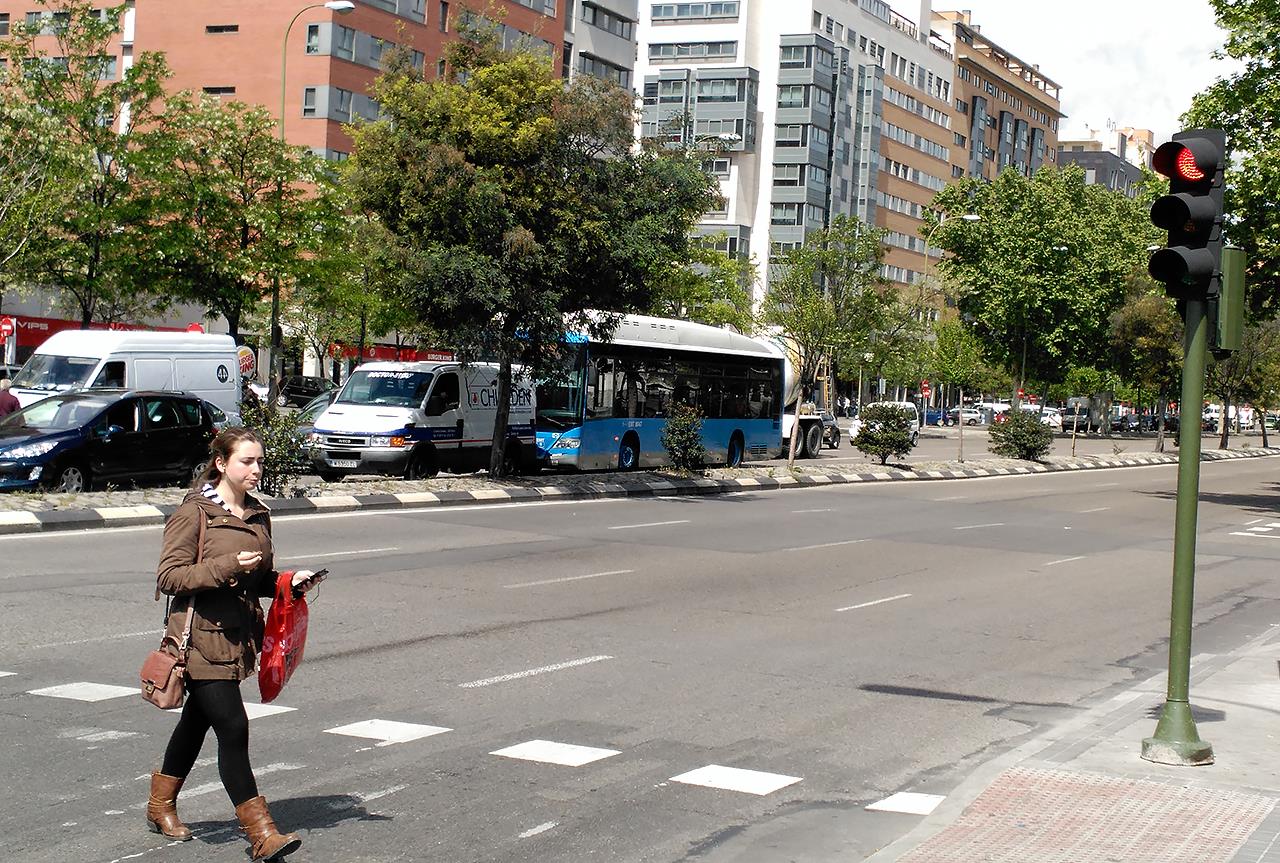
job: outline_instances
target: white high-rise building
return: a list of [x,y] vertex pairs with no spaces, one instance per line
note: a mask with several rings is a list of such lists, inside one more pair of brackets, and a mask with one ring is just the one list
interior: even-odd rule
[[761,266],[757,303],[768,278],[768,256],[802,242],[808,232],[826,225],[838,214],[851,214],[887,230],[886,275],[895,282],[912,285],[928,267],[918,226],[932,196],[954,176],[950,161],[953,64],[950,48],[930,31],[931,4],[921,0],[914,22],[880,0],[718,0],[657,2],[642,0],[635,83],[643,98],[642,136],[687,145],[718,139],[725,150],[709,167],[719,179],[726,203],[722,211],[705,214],[697,229],[702,236],[724,235],[723,249],[743,255],[754,254]]
[[612,81],[630,90],[634,86],[633,72],[636,56],[637,23],[640,0],[565,0],[565,29],[563,49],[563,73],[565,77],[578,74],[589,74]]

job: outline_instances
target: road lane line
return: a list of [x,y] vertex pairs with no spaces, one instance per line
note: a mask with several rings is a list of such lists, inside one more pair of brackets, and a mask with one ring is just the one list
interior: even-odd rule
[[944,502],[964,499],[968,496],[964,495],[954,495],[950,496],[935,498],[930,499],[935,502]]
[[821,513],[824,512],[831,512],[834,510],[830,508],[822,508],[820,509],[803,509],[790,511],[794,514]]
[[1085,558],[1087,556],[1075,556],[1073,557],[1056,560],[1045,563],[1043,566],[1053,566],[1058,564],[1080,560]]
[[1105,511],[1110,509],[1110,507],[1095,507],[1097,508],[1088,509],[1080,512],[1081,514],[1085,514],[1098,512]]
[[278,560],[283,561],[334,557],[378,553],[376,552],[398,551],[400,547],[379,547],[346,551],[301,555],[295,555],[275,558]]
[[850,610],[855,610],[910,597],[913,595],[908,593],[880,599],[850,606],[836,609],[837,612],[842,612]]
[[792,547],[781,549],[779,551],[796,551],[811,550],[850,545],[865,542],[867,538],[858,539],[825,543],[798,547]]
[[1263,526],[1264,527],[1251,527],[1247,528],[1248,532],[1261,533],[1270,533],[1272,530],[1272,528]]
[[1004,523],[986,523],[980,524],[953,527],[953,529],[958,531],[963,530],[980,529],[978,528],[1004,526]]
[[503,585],[504,589],[513,589],[531,587],[590,579],[608,576],[634,573],[634,570],[628,569],[565,577],[520,583]]
[[1245,523],[1247,527],[1248,526],[1256,524],[1265,520],[1264,518],[1258,518]]
[[1257,538],[1280,539],[1280,534],[1263,534],[1247,532],[1233,532],[1229,535],[1237,536],[1241,536]]
[[1095,487],[1101,488],[1117,486],[1121,484],[1117,482],[1111,482],[1107,483],[1100,483],[1095,485]]
[[156,628],[151,630],[128,633],[123,633],[68,641],[47,643],[34,645],[29,649],[44,649],[58,647],[72,646],[113,640],[146,636],[163,635],[163,629]]
[[690,523],[690,520],[673,520],[667,521],[624,525],[612,526],[608,527],[609,530],[618,530],[664,526]]
[[355,792],[351,795],[356,798],[360,803],[365,803],[385,797],[403,790],[409,786],[403,785],[396,785],[388,788],[377,791],[365,793],[359,792]]
[[532,837],[552,829],[559,824],[555,821],[549,821],[536,826],[519,834],[517,837],[523,839]]
[[580,666],[601,661],[614,659],[612,655],[597,655],[513,673],[459,684],[459,688],[477,688],[524,678],[541,674]]

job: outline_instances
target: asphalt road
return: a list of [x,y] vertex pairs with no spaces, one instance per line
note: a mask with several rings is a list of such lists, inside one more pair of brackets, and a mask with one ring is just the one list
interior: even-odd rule
[[[914,826],[919,816],[863,811],[864,806],[902,789],[945,795],[972,767],[1038,729],[1165,667],[1174,469],[1164,466],[1071,474],[856,486],[705,498],[651,499],[325,515],[280,520],[276,529],[282,563],[332,568],[315,604],[305,663],[277,702],[289,710],[251,720],[253,760],[278,822],[305,835],[298,861],[813,861],[861,859]],[[198,840],[170,848],[143,827],[146,785],[174,721],[131,694],[90,702],[84,685],[40,695],[32,691],[86,683],[132,688],[162,612],[151,597],[158,528],[0,537],[1,608],[0,763],[10,794],[0,816],[8,859],[19,861],[240,860],[243,846],[218,779],[211,738],[179,804]],[[1241,644],[1278,619],[1276,459],[1205,464],[1195,653]],[[712,765],[772,775],[718,772],[713,782],[749,780],[754,794],[674,780]],[[330,733],[359,722],[367,733],[408,732],[405,742]]]

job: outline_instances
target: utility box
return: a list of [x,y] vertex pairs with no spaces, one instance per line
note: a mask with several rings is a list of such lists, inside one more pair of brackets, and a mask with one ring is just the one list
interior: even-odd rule
[[1213,325],[1210,329],[1210,349],[1218,359],[1241,348],[1243,330],[1243,313],[1245,286],[1245,252],[1239,247],[1227,247],[1222,250],[1221,263],[1222,274],[1220,291],[1216,297],[1209,296],[1209,316]]

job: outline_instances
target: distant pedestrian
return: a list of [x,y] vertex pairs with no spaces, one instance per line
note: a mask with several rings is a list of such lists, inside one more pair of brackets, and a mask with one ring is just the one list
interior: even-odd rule
[[[256,785],[249,759],[249,727],[239,683],[254,673],[265,625],[259,597],[274,596],[278,574],[274,569],[269,512],[251,495],[262,475],[263,446],[255,432],[233,426],[220,432],[211,442],[209,466],[165,525],[156,590],[172,597],[166,633],[176,645],[181,639],[189,606],[194,606],[186,674],[186,701],[164,753],[161,771],[152,774],[146,817],[152,830],[180,842],[193,837],[176,812],[177,795],[195,762],[210,727],[217,737],[219,774],[251,846],[252,860],[278,860],[298,849],[302,841],[295,833],[280,834]],[[293,574],[294,589],[303,593],[314,584],[309,571],[301,570]]]
[[10,391],[11,382],[8,378],[0,379],[0,418],[3,418],[21,409],[21,406],[18,400]]

